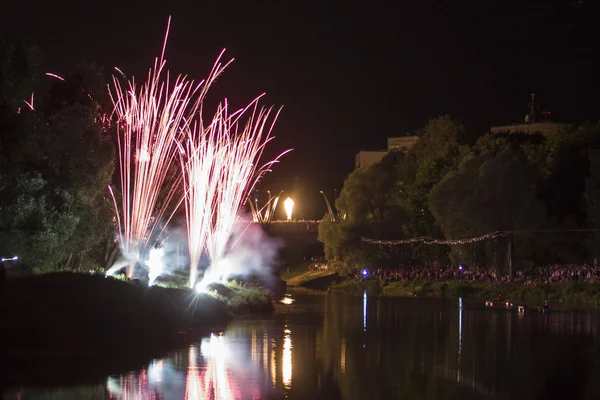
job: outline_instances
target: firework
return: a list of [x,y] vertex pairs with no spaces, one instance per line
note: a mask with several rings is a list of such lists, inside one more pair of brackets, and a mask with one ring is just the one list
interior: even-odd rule
[[156,280],[164,271],[164,262],[163,264],[164,248],[152,248],[149,254],[149,258],[146,264],[148,268],[148,276],[149,280],[148,285],[152,286]]
[[52,77],[61,81],[65,81],[65,79],[58,75],[53,73],[48,72],[47,71],[46,76],[48,76]]
[[194,288],[197,276],[197,264],[204,250],[211,263],[211,269],[205,276],[205,280],[209,275],[211,280],[219,280],[226,276],[226,269],[217,267],[225,255],[236,244],[230,242],[238,217],[238,213],[257,182],[281,156],[258,168],[258,162],[267,143],[272,139],[271,132],[278,115],[272,108],[258,108],[259,96],[249,104],[246,108],[230,113],[227,101],[223,102],[218,108],[210,123],[203,128],[201,121],[188,131],[189,138],[184,157],[186,162],[182,164],[184,172],[185,200],[188,222],[188,236],[190,256],[190,285]]
[[[171,204],[174,210],[183,202],[185,206],[190,260],[190,284],[194,287],[199,262],[204,251],[214,265],[234,246],[230,241],[240,208],[259,179],[279,157],[258,167],[264,148],[271,139],[271,131],[279,113],[270,108],[258,107],[260,95],[246,107],[231,113],[226,100],[218,106],[212,118],[206,124],[203,115],[204,99],[211,85],[233,59],[226,63],[221,63],[222,52],[217,59],[207,79],[197,84],[180,75],[172,82],[165,68],[164,55],[170,23],[170,17],[161,56],[156,59],[145,84],[139,88],[133,78],[124,87],[118,78],[113,78],[113,87],[110,93],[117,117],[119,164],[121,191],[120,204],[110,187],[117,215],[118,232],[122,253],[129,262],[126,275],[132,277],[134,265],[146,251],[150,238],[159,233],[159,225],[168,223],[173,214],[167,215],[167,209]],[[173,178],[171,168],[179,155],[182,176]],[[177,202],[176,196],[182,180],[183,194]]]
[[[149,241],[161,222],[178,189],[178,185],[168,181],[173,179],[171,166],[177,161],[177,141],[181,138],[182,130],[187,124],[188,115],[195,112],[200,106],[209,86],[220,70],[213,70],[210,79],[194,87],[194,82],[180,75],[172,83],[169,72],[165,70],[164,54],[170,23],[170,17],[160,58],[156,58],[153,67],[149,70],[147,82],[139,88],[133,78],[124,87],[118,78],[113,77],[113,87],[109,90],[117,118],[119,166],[121,190],[120,208],[112,190],[110,190],[117,213],[119,242],[124,257],[130,261],[127,270],[127,276],[132,277],[135,264],[146,249]],[[116,69],[120,74],[124,75],[120,70]],[[162,191],[166,187],[166,193]]]
[[269,223],[272,221],[278,202],[280,196],[282,192],[280,192],[278,196],[271,196],[270,191],[267,191],[269,196],[268,200],[263,207],[260,208],[249,199],[248,200],[249,205],[252,213],[253,222],[258,223]]

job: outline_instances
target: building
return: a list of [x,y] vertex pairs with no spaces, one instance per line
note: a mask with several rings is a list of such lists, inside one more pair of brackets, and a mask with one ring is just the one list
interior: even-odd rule
[[563,129],[569,125],[565,124],[552,122],[540,122],[536,123],[516,124],[505,126],[499,126],[491,127],[491,133],[495,134],[506,133],[523,133],[534,134],[539,133],[544,135],[553,134],[558,132]]
[[355,160],[355,167],[358,168],[363,167],[374,164],[380,161],[388,153],[384,149],[379,151],[361,151],[356,155]]
[[387,138],[388,144],[388,151],[397,150],[404,152],[408,151],[418,140],[418,136],[406,136],[402,137]]
[[569,125],[549,121],[551,113],[548,111],[540,111],[538,104],[535,101],[535,94],[531,94],[531,101],[529,104],[529,112],[525,117],[524,124],[515,124],[504,126],[497,126],[491,127],[491,133],[495,134],[510,133],[519,133],[536,134],[538,133],[544,135],[555,134],[566,128]]
[[355,158],[355,167],[358,168],[374,164],[380,161],[389,151],[398,151],[407,152],[417,141],[419,136],[406,136],[402,137],[387,138],[387,150],[369,151],[360,151]]

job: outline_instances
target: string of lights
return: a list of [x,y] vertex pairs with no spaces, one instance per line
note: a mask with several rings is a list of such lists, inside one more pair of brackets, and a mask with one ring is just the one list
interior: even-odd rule
[[549,229],[543,230],[526,230],[504,231],[498,231],[480,236],[476,237],[459,239],[436,239],[422,236],[422,237],[398,240],[382,240],[362,237],[361,240],[367,243],[381,245],[396,245],[420,243],[427,245],[459,245],[475,243],[490,239],[495,239],[499,237],[505,237],[511,234],[549,233],[598,232],[600,229]]
[[456,239],[451,239],[447,240],[443,239],[437,239],[426,237],[421,237],[399,240],[382,240],[367,238],[361,238],[362,241],[370,244],[387,245],[395,245],[421,243],[428,245],[460,245],[473,243],[495,238],[507,236],[510,232],[506,231],[499,231],[491,233],[482,236],[470,238]]

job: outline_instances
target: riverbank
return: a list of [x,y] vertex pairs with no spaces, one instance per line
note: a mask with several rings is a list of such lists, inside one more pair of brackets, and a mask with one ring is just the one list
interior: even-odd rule
[[368,294],[395,297],[450,297],[456,298],[460,297],[482,299],[496,299],[499,294],[504,299],[527,305],[541,305],[546,298],[552,304],[559,304],[568,306],[587,307],[600,307],[600,284],[583,283],[553,284],[530,286],[514,283],[475,282],[463,281],[431,282],[395,282],[382,284],[374,280],[359,281],[355,280],[345,280],[330,286],[331,290],[343,291],[351,294],[362,295],[366,289]]
[[1,387],[16,381],[26,372],[31,377],[29,370],[37,372],[40,379],[52,369],[64,364],[70,369],[84,359],[87,366],[91,360],[105,366],[107,370],[123,367],[124,360],[134,363],[162,354],[169,349],[197,340],[200,335],[224,328],[234,316],[247,313],[261,314],[273,312],[272,300],[260,290],[233,284],[228,288],[229,294],[227,298],[206,294],[199,294],[187,289],[148,287],[101,276],[65,273],[10,279],[0,302],[0,349]]

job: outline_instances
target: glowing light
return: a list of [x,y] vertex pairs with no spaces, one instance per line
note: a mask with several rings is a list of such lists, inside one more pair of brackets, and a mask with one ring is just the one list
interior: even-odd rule
[[[249,205],[252,213],[253,222],[258,223],[271,223],[282,191],[278,196],[271,196],[271,192],[267,190],[269,197],[265,205],[260,208],[249,199],[248,200]],[[258,199],[255,199],[256,203],[258,203]]]
[[363,294],[363,331],[366,332],[367,326],[367,291],[365,290]]
[[346,367],[346,343],[345,338],[342,338],[341,345],[341,353],[340,362],[341,372],[344,373],[345,373]]
[[29,101],[25,100],[24,101],[25,104],[33,111],[35,111],[34,104],[34,92],[32,92],[31,97]]
[[15,256],[11,258],[1,258],[1,260],[2,262],[7,261],[13,261],[18,260],[18,256]]
[[458,357],[459,361],[461,359],[462,351],[462,325],[463,315],[462,317],[463,309],[463,301],[462,297],[460,298],[459,299],[459,334],[458,353]]
[[157,278],[164,272],[164,262],[163,264],[164,248],[152,248],[149,254],[149,258],[146,262],[148,269],[148,276],[149,280],[148,285],[152,286]]
[[274,389],[276,386],[277,378],[276,357],[276,353],[275,346],[274,344],[271,348],[270,367],[270,371],[272,386]]
[[284,332],[283,353],[282,362],[282,378],[283,384],[286,389],[291,389],[292,379],[292,350],[291,329],[285,329]]
[[130,264],[130,261],[126,260],[120,260],[116,262],[115,263],[112,267],[108,269],[105,275],[106,277],[112,276],[118,273],[125,268]]
[[251,335],[251,360],[255,362],[256,360],[257,362],[257,335],[256,330],[252,330]]
[[230,374],[226,366],[226,360],[230,357],[225,337],[212,335],[209,339],[203,339],[201,343],[201,353],[203,357],[207,358],[206,367],[203,378],[203,383],[204,389],[201,393],[205,396],[193,398],[196,399],[212,398],[219,399],[230,399],[239,398],[239,396],[235,396],[232,389],[230,381]]
[[65,79],[56,74],[48,72],[47,71],[46,75],[57,79],[63,81],[65,81]]
[[267,331],[263,332],[263,340],[262,347],[263,355],[262,353],[263,369],[265,375],[268,374],[268,368],[269,352],[268,354],[269,345]]
[[[152,361],[147,367],[137,371],[107,378],[108,397],[115,399],[183,399],[190,400],[213,399],[234,399],[251,398],[262,399],[267,397],[260,390],[268,376],[262,376],[257,362],[251,362],[244,357],[247,349],[245,341],[240,342],[238,334],[233,337],[226,335],[215,335],[202,339],[200,345],[193,345],[166,358]],[[266,351],[266,358],[268,362],[268,338],[265,331],[262,342]],[[257,335],[257,348],[259,346],[261,331]],[[182,369],[184,361],[188,364]]]
[[284,204],[284,208],[286,213],[287,219],[287,220],[291,220],[292,216],[292,213],[294,205],[294,201],[290,198],[289,197],[285,200]]
[[[235,245],[231,240],[239,211],[257,182],[285,152],[273,160],[259,166],[264,148],[272,138],[271,133],[279,113],[270,108],[259,107],[260,95],[242,109],[231,112],[227,100],[220,103],[211,119],[205,120],[203,116],[205,98],[212,84],[233,60],[222,64],[220,54],[207,78],[198,84],[181,75],[172,81],[165,67],[164,54],[170,27],[169,18],[161,55],[150,70],[145,84],[139,88],[132,78],[124,87],[117,77],[113,77],[113,88],[110,93],[117,117],[118,146],[121,193],[121,204],[117,205],[117,197],[109,187],[115,205],[122,254],[128,260],[127,275],[131,278],[136,263],[145,252],[151,239],[160,234],[181,202],[185,204],[190,262],[190,287],[196,288],[198,265],[204,251],[210,260],[210,269],[223,266],[220,262]],[[171,166],[179,158],[182,177],[174,176]],[[212,280],[223,279],[224,274],[210,274]],[[181,198],[175,199],[175,193],[183,193]],[[184,191],[179,190],[182,182]],[[166,213],[172,207],[171,214]]]
[[363,269],[362,272],[363,277],[367,277],[369,273],[368,269]]
[[294,300],[290,294],[285,294],[284,299],[283,297],[280,301],[280,303],[287,305],[290,305],[294,303],[295,300]]
[[196,346],[190,346],[188,355],[189,361],[188,370],[186,378],[185,400],[198,400],[204,397],[204,392],[200,375],[199,368],[197,365],[197,351]]
[[162,360],[156,360],[149,366],[148,373],[148,374],[152,382],[160,383],[163,379],[163,365],[164,361]]
[[[175,184],[168,185],[165,197],[158,200],[164,185],[173,179],[170,168],[176,157],[177,151],[176,142],[181,134],[181,127],[185,126],[190,106],[194,104],[192,97],[200,87],[180,76],[173,83],[165,69],[164,51],[168,35],[170,23],[170,17],[161,56],[155,59],[154,67],[150,69],[146,83],[139,88],[133,78],[124,87],[117,77],[113,77],[113,87],[109,92],[117,118],[118,155],[121,191],[121,199],[120,208],[111,187],[109,188],[114,204],[117,218],[119,241],[123,255],[129,262],[126,269],[128,277],[132,278],[135,264],[145,250],[162,220],[178,188]],[[205,92],[204,86],[201,92]]]
[[[259,97],[244,109],[231,114],[229,114],[227,101],[219,107],[211,125],[205,128],[203,134],[199,135],[192,132],[192,136],[201,136],[200,146],[201,152],[188,151],[190,161],[200,167],[186,169],[193,172],[187,174],[187,193],[202,190],[202,196],[207,197],[205,186],[209,188],[209,198],[202,198],[202,210],[198,212],[187,212],[191,227],[187,230],[204,232],[206,236],[206,251],[211,263],[211,269],[220,264],[224,257],[235,245],[231,240],[235,225],[238,220],[238,213],[256,183],[283,154],[259,168],[257,166],[265,146],[271,139],[271,131],[279,113],[274,116],[270,126],[267,125],[273,109],[258,108]],[[198,258],[201,249],[191,247],[190,259]],[[192,179],[197,169],[201,179]],[[242,129],[237,129],[242,123],[242,118],[247,119]],[[203,220],[197,224],[193,223],[202,216]],[[202,240],[195,240],[195,244],[202,244]],[[190,279],[193,283],[195,277],[190,274]],[[192,189],[195,185],[199,189]]]

